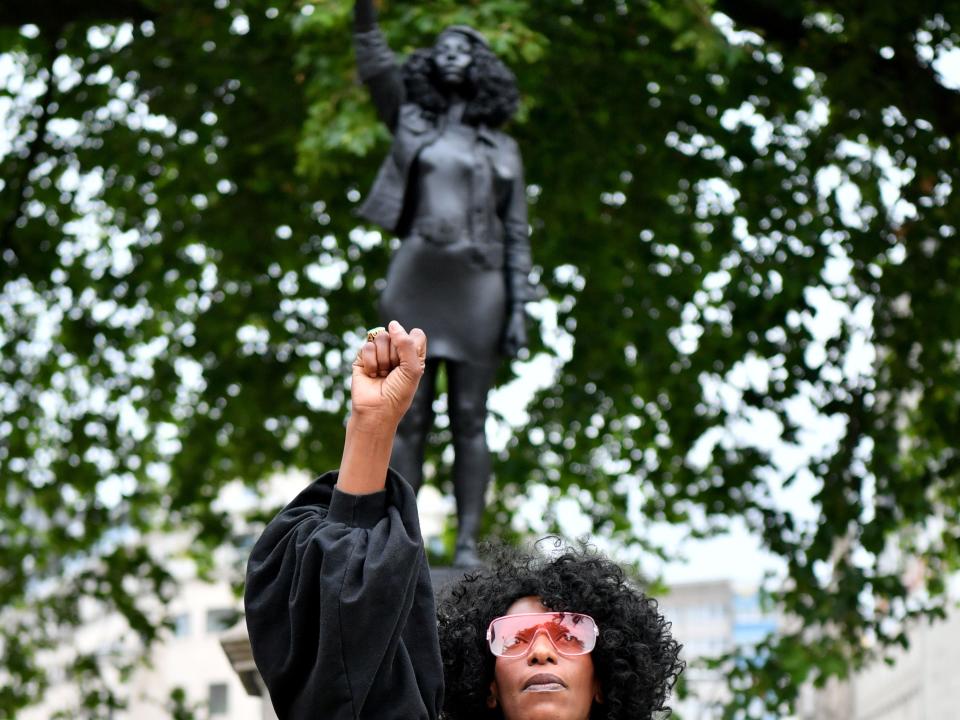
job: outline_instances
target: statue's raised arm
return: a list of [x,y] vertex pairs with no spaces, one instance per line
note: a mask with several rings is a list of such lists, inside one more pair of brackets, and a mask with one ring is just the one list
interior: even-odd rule
[[372,0],[357,0],[354,11],[355,48],[359,77],[368,87],[380,118],[393,133],[396,127],[399,110],[404,100],[404,85],[401,71],[394,56],[377,24],[377,15]]

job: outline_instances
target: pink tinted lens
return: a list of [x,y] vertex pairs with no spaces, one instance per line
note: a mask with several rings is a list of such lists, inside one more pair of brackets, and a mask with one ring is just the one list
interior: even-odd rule
[[591,652],[595,646],[598,633],[594,620],[589,616],[577,613],[557,613],[516,614],[497,618],[491,623],[488,633],[488,641],[494,656],[517,657],[527,655],[537,634],[541,632],[547,635],[558,652],[565,655],[581,655]]

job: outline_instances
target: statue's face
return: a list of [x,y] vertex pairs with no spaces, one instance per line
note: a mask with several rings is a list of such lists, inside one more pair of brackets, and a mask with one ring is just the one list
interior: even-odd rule
[[459,85],[465,81],[467,69],[473,61],[471,41],[461,33],[450,32],[441,35],[433,47],[433,60],[442,79],[447,85]]

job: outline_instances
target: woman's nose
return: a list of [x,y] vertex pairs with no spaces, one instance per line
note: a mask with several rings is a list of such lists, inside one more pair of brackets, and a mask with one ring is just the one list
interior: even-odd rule
[[557,662],[557,656],[556,649],[546,633],[541,631],[536,634],[533,641],[528,658],[530,664],[538,663]]

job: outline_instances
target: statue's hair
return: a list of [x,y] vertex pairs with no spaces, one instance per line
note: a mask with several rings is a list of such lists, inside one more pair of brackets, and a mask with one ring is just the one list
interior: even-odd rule
[[[515,75],[489,48],[469,37],[471,44],[472,62],[468,68],[466,80],[468,101],[464,113],[463,122],[475,125],[484,124],[493,128],[500,127],[514,115],[519,105],[519,94]],[[404,63],[402,70],[408,100],[419,105],[427,111],[440,114],[446,110],[448,101],[442,90],[441,80],[432,56],[432,48],[421,48],[413,52]]]
[[590,720],[648,720],[670,714],[664,704],[685,664],[679,658],[680,645],[671,637],[670,624],[659,611],[657,601],[646,596],[627,579],[620,567],[588,547],[559,547],[559,554],[528,553],[504,547],[487,549],[489,569],[470,573],[444,593],[438,606],[439,634],[444,666],[445,693],[444,720],[491,720],[501,717],[499,710],[486,707],[496,662],[487,645],[485,634],[490,621],[503,614],[519,598],[537,595],[550,610],[583,612],[595,618],[601,633],[592,655],[595,674],[601,685],[602,702],[594,705]]

